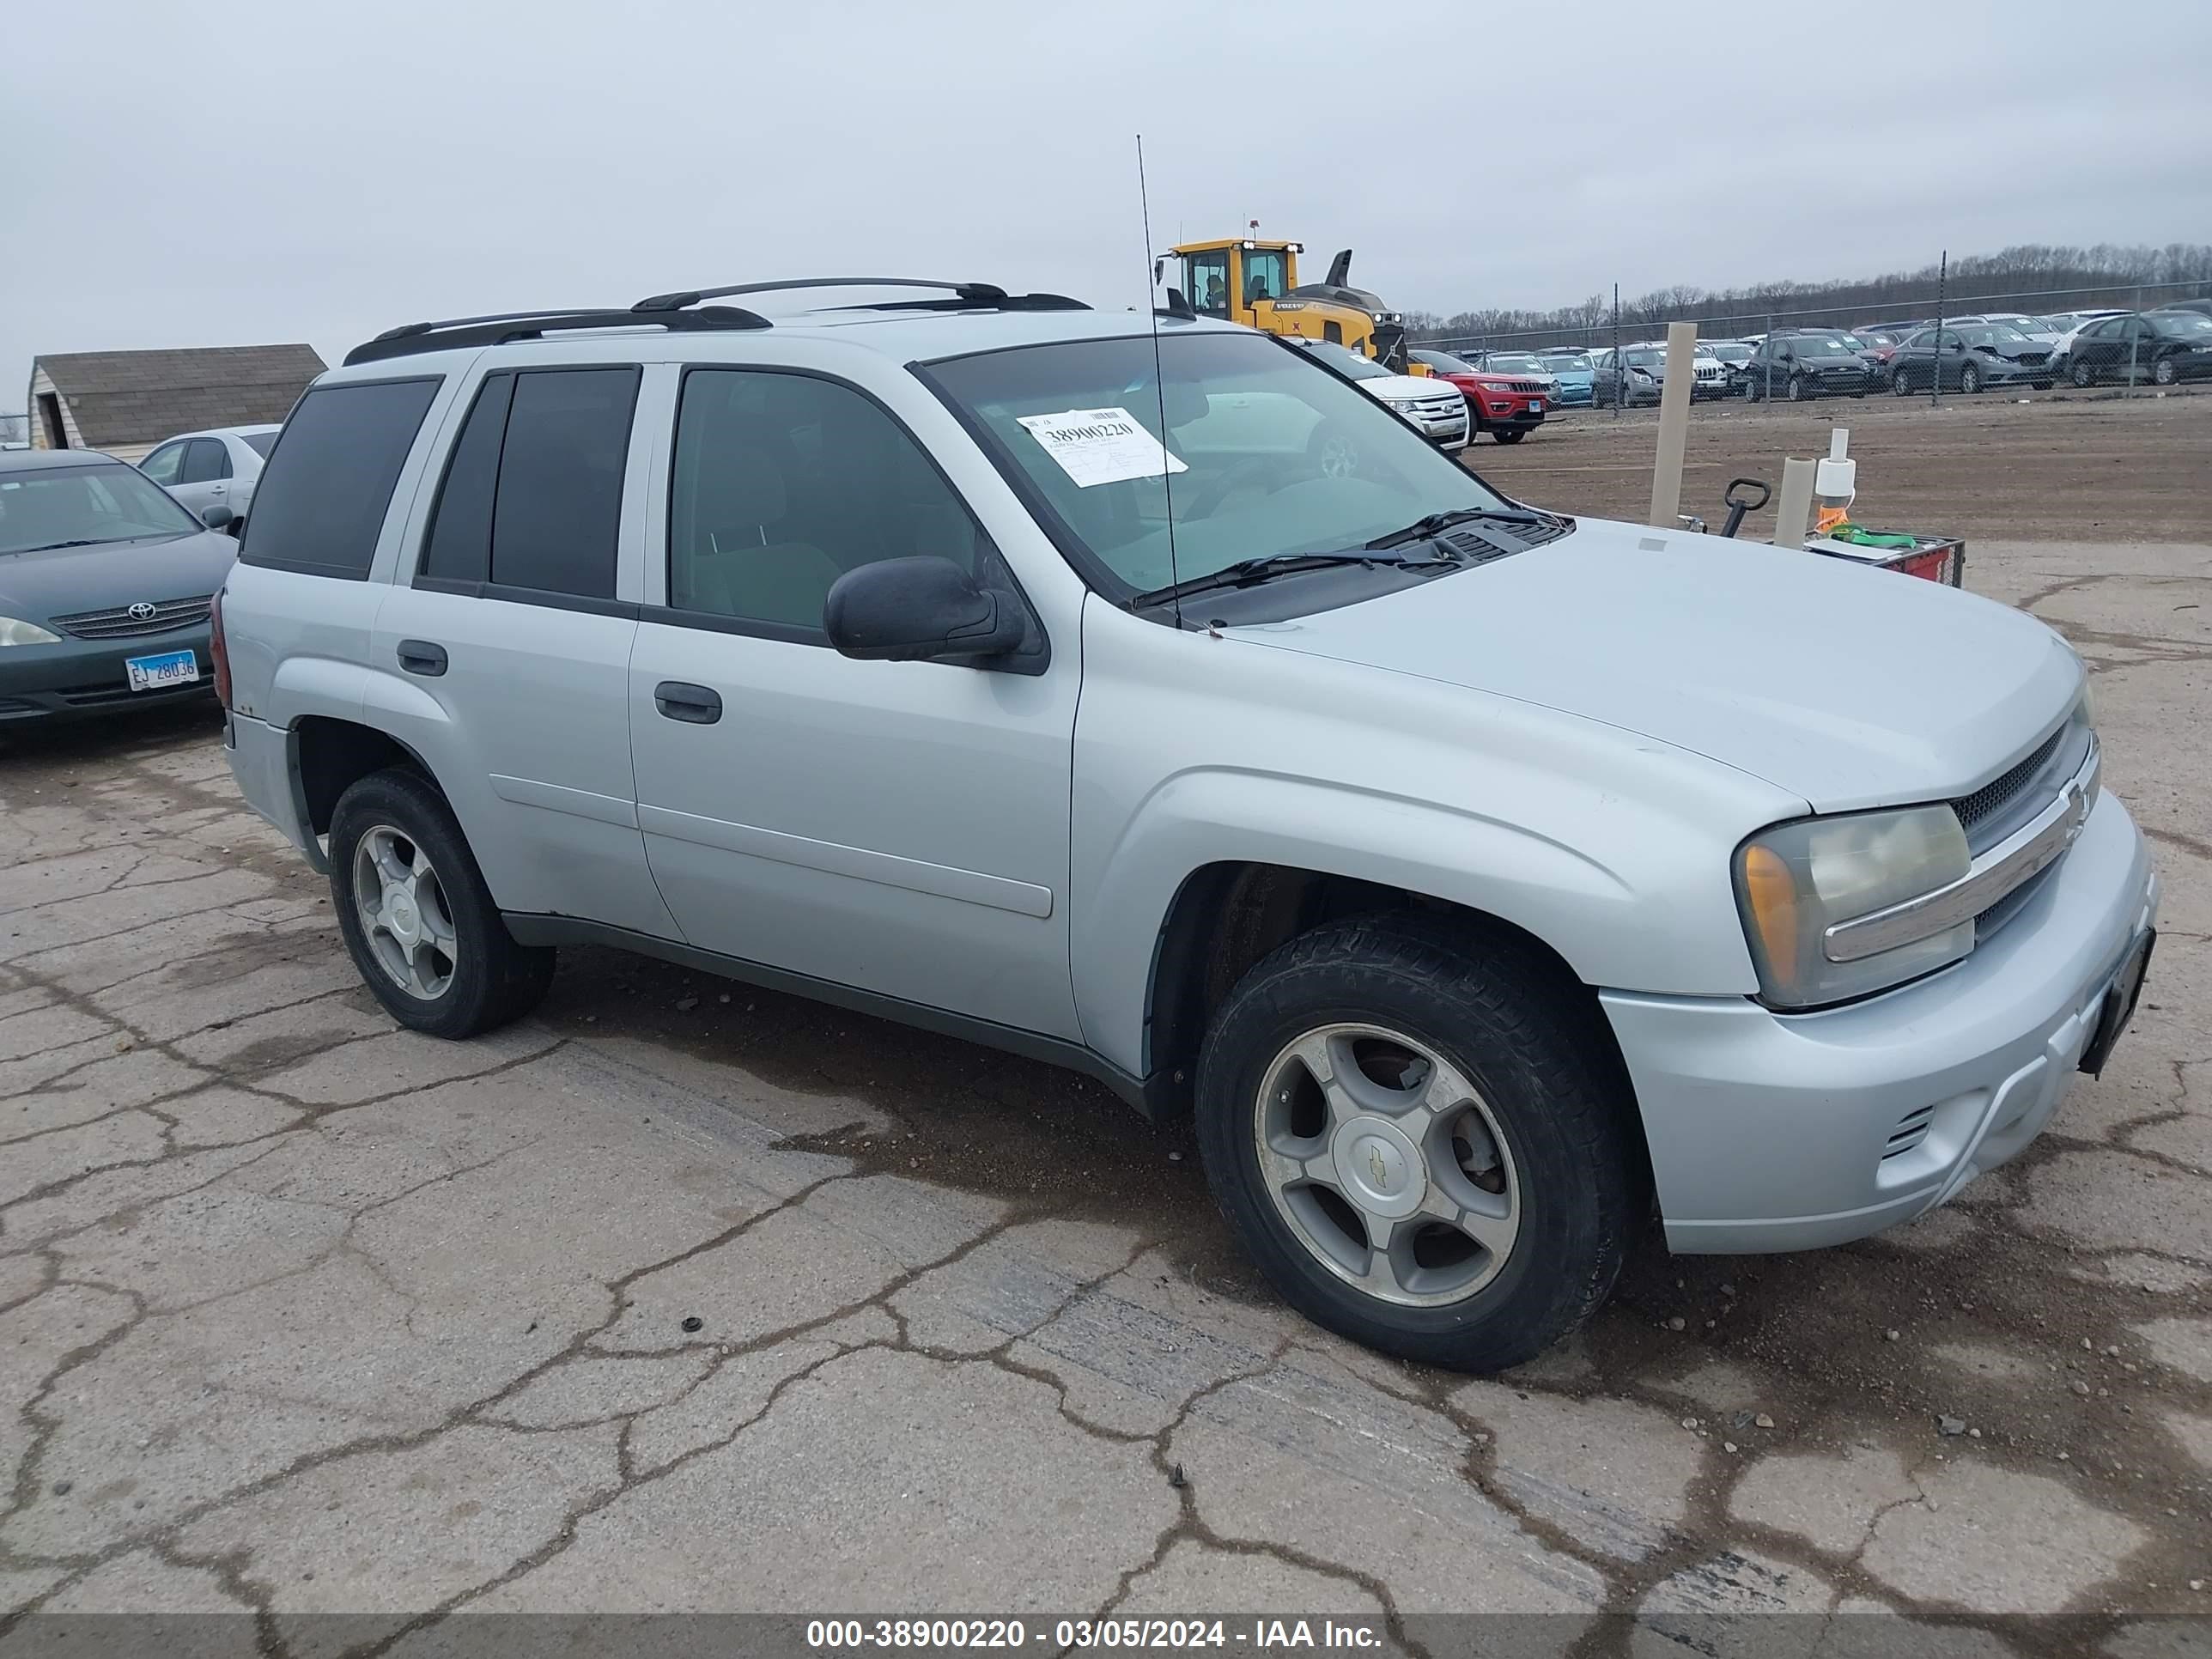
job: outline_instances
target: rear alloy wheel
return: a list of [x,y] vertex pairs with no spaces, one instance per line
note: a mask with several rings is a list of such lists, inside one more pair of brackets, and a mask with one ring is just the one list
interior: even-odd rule
[[1307,1316],[1358,1341],[1415,1361],[1486,1372],[1522,1362],[1582,1322],[1609,1294],[1639,1209],[1622,1084],[1601,1058],[1603,1036],[1553,967],[1513,941],[1486,939],[1427,919],[1386,916],[1330,924],[1283,945],[1252,969],[1219,1010],[1201,1054],[1196,1098],[1201,1151],[1215,1198],[1273,1285]]
[[1960,374],[1960,388],[1962,394],[1971,396],[1978,394],[1982,389],[1983,384],[1981,373],[1975,365],[1970,363],[1962,367]]
[[348,950],[365,982],[393,1018],[412,1029],[441,1037],[463,1038],[509,1023],[538,1004],[550,984],[556,957],[553,948],[521,946],[508,933],[450,807],[432,783],[413,771],[393,768],[356,781],[343,792],[333,811],[330,833],[331,899]]
[[2069,377],[2071,384],[2077,389],[2089,389],[2094,385],[2096,377],[2093,366],[2086,362],[2076,362],[2071,367]]

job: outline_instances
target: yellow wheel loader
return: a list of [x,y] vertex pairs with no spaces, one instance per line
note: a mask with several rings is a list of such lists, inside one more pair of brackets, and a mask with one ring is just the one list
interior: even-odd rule
[[1237,322],[1272,334],[1331,341],[1355,349],[1400,374],[1425,374],[1425,368],[1408,364],[1403,318],[1372,292],[1347,286],[1351,250],[1338,252],[1324,283],[1302,285],[1297,282],[1297,259],[1303,244],[1245,238],[1213,240],[1178,245],[1164,257],[1179,262],[1181,295],[1196,313]]

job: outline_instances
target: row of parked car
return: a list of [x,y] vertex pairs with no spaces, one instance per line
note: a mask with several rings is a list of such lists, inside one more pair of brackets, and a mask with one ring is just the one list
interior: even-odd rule
[[[1902,397],[1938,386],[1966,393],[2022,385],[2047,390],[2063,380],[2084,389],[2102,384],[2142,382],[2163,386],[2212,376],[2212,299],[2180,301],[2146,312],[2100,309],[2051,314],[1986,312],[1953,318],[1873,323],[1850,329],[1815,326],[1698,343],[1692,399],[1805,399],[1886,391]],[[1423,362],[1445,359],[1471,372],[1516,374],[1545,383],[1553,407],[1658,404],[1666,381],[1665,342],[1639,340],[1615,349],[1547,348],[1536,350],[1414,351]]]

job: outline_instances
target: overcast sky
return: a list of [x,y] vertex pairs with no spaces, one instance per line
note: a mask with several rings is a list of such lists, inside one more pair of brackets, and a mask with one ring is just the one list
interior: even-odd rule
[[2162,242],[2212,239],[2212,3],[2147,0],[2125,7],[1939,0],[1815,9],[1756,0],[1552,3],[996,3],[635,4],[629,0],[380,0],[228,7],[19,0],[0,33],[0,101],[11,156],[0,174],[0,410],[18,410],[38,351],[308,340],[329,358],[396,322],[493,310],[628,301],[670,288],[803,274],[906,273],[1054,289],[1115,306],[1139,299],[1145,270],[1132,135],[1146,135],[1155,242],[1235,233],[1249,220],[1310,246],[1316,279],[1331,250],[1354,247],[1354,278],[1406,310],[1567,303],[1597,291],[1869,273],[2021,242]]

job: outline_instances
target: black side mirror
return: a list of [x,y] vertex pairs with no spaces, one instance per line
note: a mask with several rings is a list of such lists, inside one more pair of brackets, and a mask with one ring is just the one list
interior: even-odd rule
[[1002,655],[1020,647],[1027,633],[1027,620],[1012,598],[981,586],[961,568],[945,557],[915,556],[878,562],[848,571],[832,586],[825,601],[823,626],[840,654],[860,659],[900,660],[964,659]]
[[202,510],[199,516],[204,525],[210,530],[225,531],[234,521],[235,515],[228,506],[212,505]]

